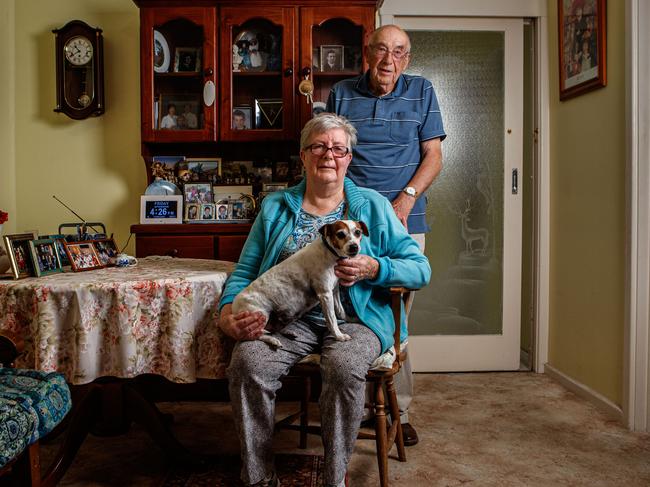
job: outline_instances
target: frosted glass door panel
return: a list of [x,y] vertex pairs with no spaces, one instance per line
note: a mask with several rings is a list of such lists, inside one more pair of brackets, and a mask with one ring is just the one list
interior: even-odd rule
[[474,31],[410,31],[412,59],[408,72],[421,75],[431,80],[436,90],[448,136],[444,143],[444,168],[428,195],[427,220],[432,232],[427,235],[426,250],[433,272],[431,284],[419,293],[411,313],[410,335],[461,334],[500,334],[502,329],[503,249],[504,109],[504,32]]
[[422,75],[432,81],[440,104],[447,137],[443,144],[443,170],[427,194],[427,220],[432,230],[426,236],[426,253],[433,271],[431,284],[417,293],[409,319],[409,353],[414,371],[517,370],[519,365],[521,290],[521,189],[513,192],[512,175],[516,170],[521,181],[523,125],[523,19],[504,19],[396,17],[395,21],[409,33],[412,43],[409,73]]

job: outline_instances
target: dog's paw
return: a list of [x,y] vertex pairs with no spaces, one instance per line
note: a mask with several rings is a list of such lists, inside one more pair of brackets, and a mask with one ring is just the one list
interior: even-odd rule
[[280,340],[274,337],[267,335],[262,335],[259,339],[268,345],[275,350],[282,348],[283,348],[283,346]]
[[338,335],[335,337],[337,341],[347,341],[351,340],[351,336],[347,334],[343,334],[343,333],[339,335]]

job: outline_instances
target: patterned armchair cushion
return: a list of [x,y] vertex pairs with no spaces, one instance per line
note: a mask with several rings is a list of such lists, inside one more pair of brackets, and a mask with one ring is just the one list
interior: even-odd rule
[[62,375],[57,373],[49,373],[31,370],[0,368],[0,468],[17,456],[28,446],[51,431],[60,423],[71,408],[71,399],[69,389]]

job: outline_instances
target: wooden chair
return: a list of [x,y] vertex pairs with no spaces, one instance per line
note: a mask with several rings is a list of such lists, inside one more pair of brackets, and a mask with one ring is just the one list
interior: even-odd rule
[[[375,439],[378,466],[381,487],[388,486],[388,453],[396,442],[399,461],[405,462],[406,458],[396,392],[393,380],[406,356],[406,352],[400,349],[400,319],[402,306],[405,305],[411,291],[404,288],[390,288],[391,306],[395,325],[394,340],[396,357],[391,370],[369,370],[365,380],[372,385],[371,402],[365,406],[374,410],[375,420],[375,433],[359,431],[358,439]],[[300,432],[299,447],[305,449],[307,442],[307,434],[321,434],[320,425],[309,425],[309,406],[313,381],[320,381],[320,355],[311,355],[292,367],[287,379],[291,381],[299,381],[301,388],[300,410],[277,422],[275,428],[296,430]],[[387,413],[390,417],[390,422],[387,421]],[[298,419],[300,424],[294,424]]]

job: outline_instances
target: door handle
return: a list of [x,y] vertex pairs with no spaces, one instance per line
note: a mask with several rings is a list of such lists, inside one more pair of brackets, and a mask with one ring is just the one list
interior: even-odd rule
[[518,170],[519,169],[515,168],[512,171],[512,194],[517,196],[518,192]]

